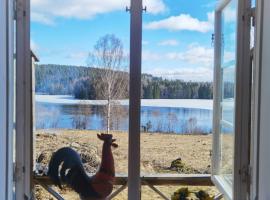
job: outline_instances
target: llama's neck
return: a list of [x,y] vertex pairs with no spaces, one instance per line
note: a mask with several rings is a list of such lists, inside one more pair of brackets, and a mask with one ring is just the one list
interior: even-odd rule
[[107,173],[112,176],[115,176],[114,161],[112,152],[111,148],[111,144],[105,141],[103,144],[102,151],[102,159],[101,161],[100,172],[104,172]]

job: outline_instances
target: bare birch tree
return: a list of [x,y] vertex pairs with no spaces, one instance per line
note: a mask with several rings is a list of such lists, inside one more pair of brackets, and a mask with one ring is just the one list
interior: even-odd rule
[[107,100],[106,109],[106,118],[107,134],[110,130],[112,111],[112,104],[116,103],[120,99],[126,98],[128,91],[128,74],[126,71],[127,67],[123,49],[123,45],[120,39],[113,35],[108,34],[100,38],[95,45],[93,51],[89,55],[88,61],[88,65],[92,67],[97,68],[94,72],[93,76],[94,82],[94,86],[97,92],[97,98]]

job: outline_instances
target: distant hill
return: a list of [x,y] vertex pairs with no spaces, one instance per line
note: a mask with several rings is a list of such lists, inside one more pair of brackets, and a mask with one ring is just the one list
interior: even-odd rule
[[[93,91],[93,87],[91,87],[91,81],[87,82],[88,86],[82,88],[75,85],[79,81],[83,81],[86,83],[86,79],[91,79],[95,70],[99,70],[101,69],[87,67],[83,66],[79,66],[59,65],[49,64],[47,65],[36,65],[36,84],[35,88],[37,93],[40,93],[54,95],[74,95],[83,92],[90,94],[88,95],[78,95],[80,98],[95,99],[95,95],[97,91]],[[187,82],[180,80],[172,80],[164,79],[160,77],[156,77],[148,74],[142,74],[142,98],[149,99],[160,99],[158,98],[166,99],[211,99],[213,95],[212,82]],[[78,87],[80,90],[75,91]]]

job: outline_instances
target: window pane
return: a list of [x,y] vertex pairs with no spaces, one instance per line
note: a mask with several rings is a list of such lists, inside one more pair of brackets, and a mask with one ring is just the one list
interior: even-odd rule
[[221,100],[220,104],[221,108],[220,125],[219,135],[220,141],[220,148],[219,171],[215,179],[218,181],[226,195],[231,198],[232,194],[233,173],[234,159],[234,131],[235,99],[235,89],[236,57],[237,15],[237,0],[231,0],[225,7],[222,11],[222,42],[221,73]]
[[220,173],[224,176],[226,176],[232,178],[233,168],[233,162],[234,148],[233,143],[234,145],[234,140],[233,127],[229,127],[231,126],[227,124],[223,122],[222,121],[221,130],[221,160],[221,166]]
[[[147,12],[143,14],[142,66],[141,135],[141,173],[144,175],[154,175],[158,176],[161,174],[168,177],[172,174],[179,176],[187,174],[211,174],[212,123],[212,109],[213,53],[212,36],[214,25],[212,16],[215,6],[215,2],[202,1],[198,2],[197,0],[179,2],[174,0],[159,1],[154,5],[151,0],[143,0],[144,4],[147,8]],[[157,187],[169,197],[182,186],[175,187],[169,186]],[[156,199],[155,193],[147,188],[143,188],[142,193],[142,199]]]
[[[84,167],[87,173],[96,173],[101,163],[103,142],[97,138],[97,134],[104,133],[111,133],[120,147],[112,148],[116,174],[126,176],[128,171],[128,121],[129,117],[128,104],[129,72],[130,14],[125,8],[130,6],[130,0],[104,1],[91,1],[71,0],[64,3],[59,1],[49,0],[32,0],[31,5],[31,48],[40,60],[35,66],[35,84],[36,100],[34,108],[34,131],[36,138],[35,158],[44,157],[36,166],[41,174],[46,168],[53,152],[63,147],[71,147],[79,153],[82,159]],[[72,190],[63,190],[62,195],[67,199],[79,199],[79,195]],[[38,187],[36,194],[38,199],[50,199],[49,194]],[[128,199],[126,190],[120,194],[121,199]]]
[[235,63],[231,61],[230,65],[223,68],[222,71],[223,88],[222,89],[223,93],[222,94],[223,96],[221,104],[222,108],[222,120],[225,120],[232,124],[234,123],[234,106],[235,86]]

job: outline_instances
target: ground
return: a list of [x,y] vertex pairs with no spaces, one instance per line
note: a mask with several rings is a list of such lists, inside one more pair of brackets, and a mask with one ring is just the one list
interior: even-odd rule
[[[212,143],[211,145],[212,135],[185,135],[150,133],[141,133],[141,169],[142,173],[150,174],[157,173],[210,173],[211,153]],[[47,164],[52,152],[63,146],[70,146],[79,151],[86,162],[85,167],[90,172],[94,172],[97,168],[100,162],[102,142],[96,138],[97,131],[61,130],[40,130],[36,132],[36,157],[43,153],[44,157],[43,164],[47,166]],[[119,147],[113,150],[115,162],[116,173],[123,174],[127,174],[128,164],[128,134],[124,132],[112,132],[117,141]],[[142,199],[151,200],[161,199],[159,196],[147,187],[142,187]],[[37,199],[50,199],[51,197],[44,190],[37,186],[36,195],[37,193]],[[168,196],[169,196],[180,187],[172,186],[164,186],[159,188]],[[77,195],[67,189],[67,190],[60,193],[68,200],[75,200],[79,199]],[[127,192],[126,190],[113,199],[122,200],[127,199]],[[218,193],[214,187],[199,187],[205,189],[212,194]],[[178,164],[179,159],[181,159],[180,165],[176,165],[170,166],[173,164]]]

